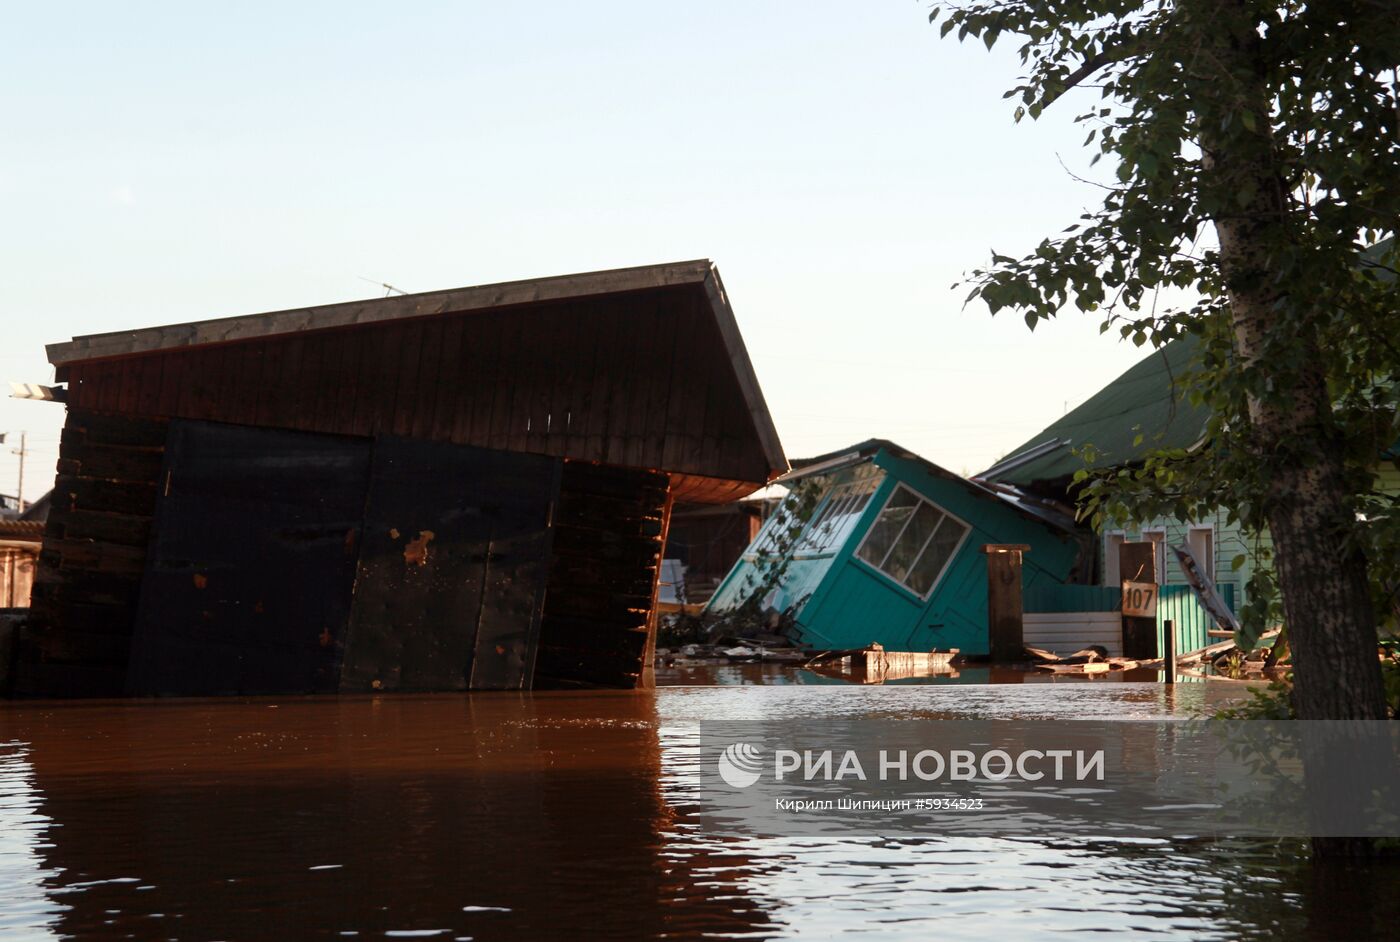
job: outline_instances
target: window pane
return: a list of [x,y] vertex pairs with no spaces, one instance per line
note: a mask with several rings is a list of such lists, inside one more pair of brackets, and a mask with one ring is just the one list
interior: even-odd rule
[[944,515],[928,503],[920,502],[909,524],[898,538],[893,548],[881,569],[897,581],[904,582],[930,535],[934,533]]
[[946,518],[916,563],[906,583],[910,589],[922,596],[928,593],[944,566],[951,557],[968,528],[950,518]]
[[835,543],[835,537],[843,522],[853,498],[853,489],[856,485],[846,484],[833,489],[819,513],[808,526],[798,547],[799,551],[820,551]]
[[783,530],[792,524],[792,516],[788,513],[785,501],[769,515],[753,544],[752,555],[771,553],[776,548],[778,536]]
[[843,493],[842,488],[836,488],[827,497],[820,510],[807,526],[798,545],[798,550],[810,550],[816,547],[833,513],[842,499]]
[[879,481],[875,479],[846,484],[837,490],[804,536],[799,550],[807,552],[824,552],[832,550],[844,543],[866,506]]
[[1111,534],[1106,537],[1103,564],[1103,582],[1105,586],[1119,587],[1121,582],[1120,573],[1120,554],[1125,538],[1122,534]]
[[859,558],[878,567],[881,563],[914,509],[915,505],[919,503],[918,498],[910,491],[898,488],[882,510],[858,552]]

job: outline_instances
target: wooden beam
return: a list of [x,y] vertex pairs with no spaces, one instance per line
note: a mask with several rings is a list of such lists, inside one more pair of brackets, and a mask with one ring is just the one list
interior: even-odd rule
[[720,279],[718,269],[711,265],[709,275],[704,284],[735,375],[746,403],[753,426],[763,448],[768,467],[767,480],[788,471],[788,463],[738,327],[737,322]]
[[1024,544],[985,544],[981,550],[987,556],[989,653],[993,663],[1005,663],[1023,660],[1025,656],[1023,620],[1022,571],[1022,555],[1031,548]]
[[710,279],[714,267],[708,260],[689,261],[551,277],[247,315],[77,337],[68,342],[47,345],[46,349],[50,363],[58,367],[75,362],[201,345],[233,342],[296,332],[330,329],[455,312],[479,311],[523,304],[703,283]]

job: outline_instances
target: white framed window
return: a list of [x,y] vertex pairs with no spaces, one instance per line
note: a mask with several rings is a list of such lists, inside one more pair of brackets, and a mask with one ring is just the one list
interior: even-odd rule
[[820,554],[833,552],[845,542],[883,479],[883,474],[876,469],[868,468],[878,473],[857,474],[854,480],[839,484],[829,490],[797,542],[795,551],[800,554]]
[[1204,575],[1213,582],[1215,578],[1215,534],[1213,525],[1192,525],[1187,532],[1187,545]]
[[887,576],[922,599],[931,594],[971,530],[970,526],[901,483],[891,494],[856,551],[856,558]]
[[1106,532],[1104,537],[1103,562],[1103,585],[1117,587],[1121,586],[1120,550],[1126,539],[1125,533],[1120,530]]
[[1167,571],[1166,560],[1167,552],[1166,531],[1164,527],[1144,527],[1141,536],[1142,541],[1153,543],[1154,553],[1155,579],[1158,584],[1165,584]]
[[[805,523],[786,551],[792,555],[816,556],[834,554],[848,538],[873,495],[884,479],[884,471],[872,464],[865,464],[837,477],[838,483],[825,485],[813,509],[813,516]],[[793,515],[789,502],[785,498],[764,523],[745,555],[750,558],[779,551],[784,540],[792,537],[792,531],[798,522]]]

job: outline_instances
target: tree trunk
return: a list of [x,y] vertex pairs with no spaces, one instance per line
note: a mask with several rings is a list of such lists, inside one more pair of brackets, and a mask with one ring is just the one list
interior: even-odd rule
[[[1270,473],[1265,509],[1293,655],[1295,711],[1299,719],[1382,720],[1386,713],[1366,559],[1349,535],[1356,529],[1352,495],[1348,491],[1320,354],[1318,331],[1308,312],[1323,310],[1328,299],[1283,294],[1285,279],[1276,276],[1276,251],[1290,245],[1290,203],[1269,123],[1270,95],[1258,71],[1259,37],[1241,0],[1210,0],[1191,7],[1199,35],[1208,36],[1196,84],[1204,169],[1202,188],[1232,199],[1233,212],[1220,212],[1215,219],[1240,369],[1257,370],[1268,393],[1249,395],[1251,451]],[[1357,855],[1369,852],[1371,841],[1344,838],[1314,838],[1318,855]],[[1238,117],[1248,110],[1257,121],[1255,131],[1229,133],[1218,124],[1225,113]],[[1289,331],[1287,358],[1267,350],[1266,342]],[[1233,198],[1240,193],[1256,194],[1245,204]]]
[[[1240,368],[1259,370],[1272,394],[1249,400],[1253,451],[1270,472],[1266,509],[1285,615],[1294,652],[1295,708],[1301,719],[1386,719],[1366,558],[1349,537],[1357,528],[1333,421],[1317,333],[1308,312],[1324,309],[1328,299],[1282,295],[1273,259],[1278,248],[1290,245],[1290,204],[1269,124],[1270,97],[1256,67],[1259,39],[1243,2],[1211,2],[1197,8],[1211,18],[1213,76],[1202,76],[1201,94],[1211,96],[1196,112],[1211,117],[1201,122],[1206,175],[1202,185],[1222,194],[1255,193],[1235,214],[1220,213],[1215,220]],[[1230,111],[1256,115],[1257,130],[1229,136],[1215,126],[1219,116]],[[1282,331],[1292,332],[1286,359],[1265,355],[1266,340]]]

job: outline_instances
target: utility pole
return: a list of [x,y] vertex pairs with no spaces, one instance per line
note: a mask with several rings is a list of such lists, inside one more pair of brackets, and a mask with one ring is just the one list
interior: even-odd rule
[[23,514],[25,509],[24,498],[24,467],[27,454],[27,432],[20,432],[20,448],[11,450],[19,457],[19,465],[17,491],[17,505],[18,513]]

